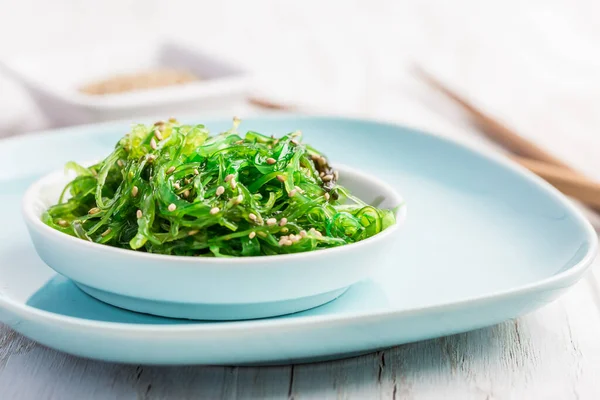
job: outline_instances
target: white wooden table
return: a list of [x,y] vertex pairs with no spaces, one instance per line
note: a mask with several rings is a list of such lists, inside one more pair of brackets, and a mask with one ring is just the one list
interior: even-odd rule
[[[25,0],[11,6],[11,16],[0,27],[0,55],[46,48],[56,43],[78,44],[161,31],[161,26],[177,23],[178,31],[170,34],[194,40],[261,73],[261,93],[302,104],[307,108],[400,122],[487,146],[452,107],[412,80],[408,72],[411,64],[418,61],[503,120],[586,173],[600,180],[600,97],[599,6],[593,1],[570,2],[566,0],[519,6],[519,2],[406,2],[374,1],[344,5],[307,1],[292,5],[274,1],[186,3],[193,11],[182,12],[185,1],[105,1],[100,9],[86,9],[73,0],[38,2]],[[562,298],[532,314],[478,331],[406,345],[362,357],[326,363],[278,367],[161,367],[111,364],[75,358],[38,345],[0,325],[0,399],[157,399],[166,398],[373,399],[600,399],[600,268],[597,261],[588,275]],[[0,76],[0,136],[42,127],[44,122],[14,85]],[[202,21],[202,33],[198,39],[198,20]]]

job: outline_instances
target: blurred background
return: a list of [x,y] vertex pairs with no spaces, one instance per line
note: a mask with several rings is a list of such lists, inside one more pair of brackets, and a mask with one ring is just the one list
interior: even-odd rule
[[[128,41],[151,43],[169,38],[220,58],[250,73],[253,77],[249,95],[296,106],[307,112],[350,115],[398,122],[467,140],[482,141],[451,104],[413,78],[411,67],[420,65],[491,114],[589,174],[598,175],[600,164],[595,157],[600,116],[600,53],[597,45],[600,41],[600,3],[591,0],[521,1],[318,1],[284,2],[271,0],[237,1],[130,0],[79,1],[0,0],[0,14],[4,16],[0,29],[0,60],[10,60],[66,51],[86,58],[87,50]],[[21,134],[53,126],[17,80],[0,68],[0,137]],[[247,116],[261,110],[240,103],[209,112]],[[61,80],[77,72],[67,63],[44,78]],[[569,138],[562,141],[546,140],[549,136]],[[36,65],[44,67],[45,59],[40,56]],[[206,110],[199,109],[194,112],[201,117]]]

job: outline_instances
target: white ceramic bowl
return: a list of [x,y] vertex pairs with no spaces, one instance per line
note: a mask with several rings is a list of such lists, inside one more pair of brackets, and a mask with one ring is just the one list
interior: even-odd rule
[[[238,67],[192,47],[168,41],[150,41],[146,42],[123,42],[118,45],[113,43],[69,51],[58,51],[54,49],[50,52],[0,61],[0,69],[23,85],[53,125],[58,126],[88,123],[109,120],[162,116],[167,115],[176,117],[187,113],[218,112],[225,108],[233,109],[244,103],[251,84],[250,74]],[[182,69],[201,77],[200,81],[165,87],[100,96],[81,93],[78,89],[83,85],[118,74],[147,70],[162,67]]]
[[[28,189],[23,200],[23,214],[36,250],[43,261],[59,273],[73,280],[83,291],[107,303],[134,311],[170,317],[211,320],[230,320],[260,318],[286,314],[312,308],[337,298],[351,285],[369,276],[373,269],[392,261],[387,256],[406,214],[406,206],[401,206],[397,216],[397,223],[375,236],[360,242],[335,248],[297,254],[223,259],[161,255],[152,254],[117,248],[85,241],[59,232],[44,224],[40,218],[43,211],[56,202],[64,185],[74,177],[58,171],[41,178]],[[367,203],[383,199],[379,207],[390,208],[403,204],[403,200],[390,186],[378,179],[347,167],[337,166],[340,172],[340,182]]]

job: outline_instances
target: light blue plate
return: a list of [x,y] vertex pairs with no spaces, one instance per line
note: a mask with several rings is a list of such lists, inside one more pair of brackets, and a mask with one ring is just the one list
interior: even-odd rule
[[[73,283],[51,271],[36,255],[18,211],[22,193],[33,180],[73,159],[97,159],[110,151],[113,144],[129,127],[125,124],[94,125],[61,130],[0,142],[0,318],[14,329],[45,345],[78,355],[112,361],[161,364],[232,364],[304,361],[339,357],[486,326],[523,314],[551,301],[580,278],[596,254],[597,238],[589,223],[563,196],[535,176],[497,157],[484,155],[438,137],[397,126],[350,119],[286,116],[246,120],[240,127],[278,135],[301,128],[308,143],[325,150],[331,160],[376,174],[399,190],[409,206],[408,220],[393,252],[395,265],[352,287],[337,300],[309,311],[277,318],[239,322],[191,322],[138,314],[111,307],[84,294]],[[212,131],[229,128],[230,119],[204,121]]]

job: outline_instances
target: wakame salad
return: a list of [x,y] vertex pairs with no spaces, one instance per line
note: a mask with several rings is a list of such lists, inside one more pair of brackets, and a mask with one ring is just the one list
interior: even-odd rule
[[394,210],[380,209],[365,203],[338,184],[338,172],[332,168],[323,154],[302,141],[302,134],[298,131],[277,138],[250,131],[243,135],[238,132],[239,120],[235,118],[232,129],[212,136],[204,125],[183,125],[171,119],[151,125],[135,125],[116,145],[112,153],[100,162],[87,168],[73,162],[67,163],[66,168],[78,174],[64,189],[57,204],[50,207],[42,216],[43,222],[55,229],[78,238],[115,247],[168,255],[223,257],[273,255],[311,251],[349,244],[374,236],[396,222]]

